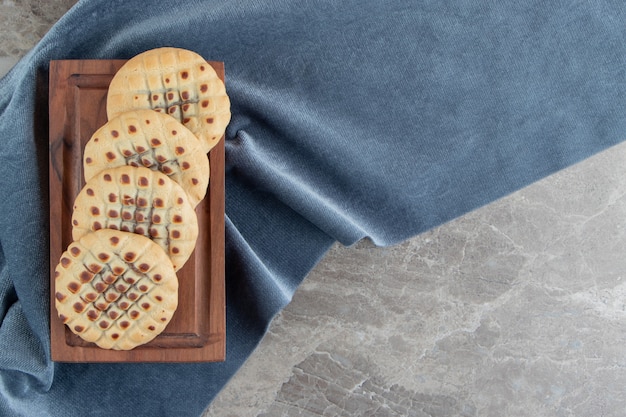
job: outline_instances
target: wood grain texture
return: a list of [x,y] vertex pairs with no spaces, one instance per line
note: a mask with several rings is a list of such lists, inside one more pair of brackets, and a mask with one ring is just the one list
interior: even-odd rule
[[[49,150],[51,306],[50,310],[51,354],[53,360],[63,362],[197,362],[220,361],[225,360],[225,298],[224,273],[224,138],[209,154],[211,172],[209,188],[206,197],[196,208],[200,232],[195,251],[186,264],[177,274],[179,279],[179,307],[164,332],[151,342],[130,351],[105,350],[84,341],[67,329],[57,316],[53,296],[55,292],[54,271],[62,253],[71,242],[71,218],[74,199],[83,187],[82,156],[85,145],[95,131],[106,122],[106,96],[109,82],[125,60],[61,60],[50,62],[49,113],[50,123]],[[210,62],[222,80],[224,80],[224,67],[222,62]]]

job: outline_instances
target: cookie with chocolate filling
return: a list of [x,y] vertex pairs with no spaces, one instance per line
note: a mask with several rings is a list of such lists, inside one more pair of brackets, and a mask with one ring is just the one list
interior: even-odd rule
[[86,341],[91,342],[104,349],[129,350],[152,340],[163,331],[171,319],[178,306],[178,280],[172,264],[166,253],[156,244],[146,237],[131,233],[104,229],[84,235],[81,239],[70,244],[55,269],[55,305],[59,318],[74,333]]
[[224,85],[211,65],[197,53],[182,48],[164,47],[146,51],[135,56],[126,62],[115,74],[109,86],[107,97],[107,114],[109,119],[131,109],[152,109],[172,116],[194,133],[202,142],[204,151],[208,152],[221,139],[230,120],[230,101]]
[[164,174],[144,167],[121,166],[104,170],[92,177],[80,191],[74,202],[72,221],[72,237],[75,241],[90,232],[102,229],[120,230],[146,236],[158,244],[169,256],[176,270],[181,268],[194,250],[198,234],[198,225],[197,216],[185,192],[179,185]]
[[209,181],[210,172],[209,159],[203,151],[202,145],[192,132],[173,118],[149,109],[127,111],[108,121],[93,134],[84,149],[83,160],[85,182],[90,180],[95,175],[105,169],[126,165],[137,167],[141,166],[162,172],[179,184],[187,193],[194,208],[205,197]]

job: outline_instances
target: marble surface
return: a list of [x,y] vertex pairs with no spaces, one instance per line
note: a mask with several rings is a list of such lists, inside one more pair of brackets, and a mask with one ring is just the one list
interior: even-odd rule
[[626,239],[624,224],[626,216],[626,146],[618,146],[492,204],[392,248],[376,248],[364,242],[352,248],[334,247],[298,290],[291,304],[275,319],[263,343],[206,412],[206,416],[505,416],[626,416],[626,358],[624,344],[626,337]]
[[[622,254],[626,248],[626,143],[609,150],[440,227],[393,247],[377,248],[365,241],[349,248],[336,245],[306,279],[287,308],[276,317],[260,346],[204,413],[203,417],[346,416],[416,416],[420,417],[469,416],[563,417],[578,416],[623,417],[626,413],[626,257]],[[0,0],[0,75],[7,71],[75,1],[36,1]]]

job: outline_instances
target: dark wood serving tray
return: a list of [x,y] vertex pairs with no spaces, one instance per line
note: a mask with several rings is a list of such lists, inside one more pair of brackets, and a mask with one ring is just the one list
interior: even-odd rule
[[[121,60],[60,60],[50,62],[49,106],[49,127],[50,256],[51,305],[50,309],[51,353],[53,360],[63,362],[197,362],[220,361],[225,360],[225,301],[224,266],[224,139],[210,151],[210,182],[207,196],[196,208],[200,230],[196,249],[184,267],[176,273],[179,279],[179,307],[164,332],[149,343],[128,351],[103,350],[92,343],[85,342],[69,330],[58,318],[54,304],[55,285],[54,270],[63,252],[72,241],[70,220],[74,200],[83,186],[82,154],[86,143],[94,132],[106,122],[106,94],[112,77],[125,61]],[[222,80],[224,80],[224,67],[222,62],[210,62]]]

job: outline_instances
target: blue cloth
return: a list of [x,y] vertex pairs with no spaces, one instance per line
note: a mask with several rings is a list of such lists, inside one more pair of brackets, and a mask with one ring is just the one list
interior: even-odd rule
[[[274,315],[287,304],[302,279],[336,240],[349,245],[366,236],[381,246],[397,243],[499,198],[623,140],[626,132],[626,14],[623,1],[406,0],[276,1],[225,0],[172,2],[152,0],[88,0],[79,2],[0,83],[0,416],[198,416],[254,349]],[[227,360],[219,364],[52,364],[49,353],[46,91],[36,86],[46,79],[49,59],[127,58],[160,45],[192,49],[208,59],[224,61],[233,116],[226,135]]]

